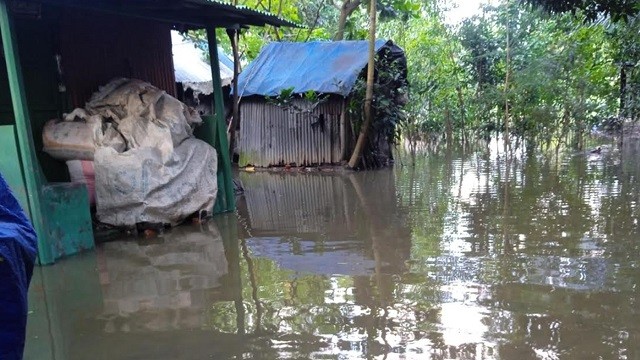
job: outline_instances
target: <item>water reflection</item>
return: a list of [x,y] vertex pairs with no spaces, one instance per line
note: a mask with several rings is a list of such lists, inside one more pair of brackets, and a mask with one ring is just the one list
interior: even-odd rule
[[[495,343],[491,358],[589,358],[601,356],[605,358],[633,357],[638,347],[628,339],[629,332],[637,334],[637,327],[625,319],[634,318],[635,288],[639,276],[636,268],[637,210],[635,204],[637,185],[621,176],[624,169],[614,152],[596,156],[588,154],[569,154],[561,158],[546,157],[522,151],[513,155],[510,172],[505,169],[505,156],[490,145],[489,151],[468,153],[453,161],[449,151],[424,159],[432,171],[429,179],[417,180],[425,174],[398,172],[408,187],[402,200],[411,209],[414,249],[411,254],[417,256],[411,271],[418,274],[430,274],[441,283],[441,316],[452,303],[465,305],[470,302],[477,319],[482,316],[481,324],[473,328],[484,330],[482,345]],[[464,331],[460,321],[448,320],[442,315],[441,326]],[[431,219],[425,221],[422,210],[428,203]],[[615,230],[607,224],[611,223],[620,224]],[[627,247],[626,254],[618,251]]]
[[237,265],[231,264],[223,242],[235,241],[237,237],[234,218],[223,217],[214,222],[197,225],[179,227],[154,239],[131,237],[98,245],[96,252],[66,259],[53,266],[36,269],[30,294],[30,310],[26,359],[198,359],[221,356],[225,358],[235,353],[240,346],[225,348],[225,344],[243,344],[241,338],[207,330],[211,323],[207,315],[213,303],[241,303]]
[[105,332],[160,331],[175,329],[201,329],[205,322],[201,314],[216,298],[215,289],[222,285],[222,277],[228,273],[228,264],[225,256],[222,238],[214,224],[208,223],[196,232],[193,228],[183,227],[176,228],[164,237],[147,244],[131,241],[120,241],[107,243],[97,249],[98,273],[102,289],[103,311],[101,318],[106,320],[104,327]]
[[79,256],[42,270],[33,281],[28,358],[75,359],[147,359],[533,359],[638,358],[640,334],[637,284],[640,279],[638,214],[639,186],[638,145],[628,141],[623,149],[608,146],[601,154],[579,153],[541,154],[524,145],[508,156],[498,141],[467,149],[440,147],[401,162],[394,169],[363,173],[239,174],[247,192],[240,200],[238,214],[225,216],[203,226],[178,228],[153,243],[131,238],[102,245],[94,255]]

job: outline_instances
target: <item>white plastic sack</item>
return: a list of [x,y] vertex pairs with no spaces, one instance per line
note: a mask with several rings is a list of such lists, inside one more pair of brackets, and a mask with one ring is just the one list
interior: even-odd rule
[[[104,146],[108,146],[113,148],[118,152],[124,151],[126,146],[124,140],[117,131],[109,125],[103,125],[102,118],[98,115],[85,118],[80,118],[76,121],[72,118],[66,121],[52,120],[48,121],[45,125],[42,133],[44,151],[53,157],[60,160],[93,160],[94,154],[97,147]],[[106,126],[106,130],[102,131],[104,126]]]
[[140,222],[160,223],[176,225],[190,215],[204,210],[210,212],[213,208],[217,192],[217,155],[215,149],[206,143],[194,138],[188,138],[175,148],[166,159],[160,148],[142,147],[129,150],[123,153],[118,153],[114,149],[105,147],[98,149],[95,154],[95,177],[97,208],[97,217],[101,222],[117,226],[130,226]]

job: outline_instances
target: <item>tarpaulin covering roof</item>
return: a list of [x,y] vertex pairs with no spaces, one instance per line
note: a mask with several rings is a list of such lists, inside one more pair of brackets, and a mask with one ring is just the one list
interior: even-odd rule
[[[185,87],[206,95],[209,95],[213,93],[211,66],[202,59],[202,52],[194,47],[193,43],[183,40],[182,36],[176,31],[172,31],[173,58],[176,82],[182,83]],[[222,86],[230,85],[233,78],[233,61],[223,52],[222,48],[218,47],[218,52],[220,75]]]
[[[316,92],[337,94],[345,96],[350,93],[359,75],[368,62],[368,41],[317,41],[313,42],[273,42],[265,46],[255,60],[247,66],[239,77],[238,89],[241,96],[259,95],[264,96],[274,96],[280,94],[282,90],[294,87],[294,93],[303,93],[310,90]],[[376,51],[380,51],[384,47],[390,47],[394,52],[403,51],[390,41],[378,40],[374,43]]]
[[24,345],[27,314],[27,293],[34,263],[36,256],[36,235],[28,219],[10,190],[7,184],[0,174],[0,280],[0,323],[0,359],[22,359],[22,353]]

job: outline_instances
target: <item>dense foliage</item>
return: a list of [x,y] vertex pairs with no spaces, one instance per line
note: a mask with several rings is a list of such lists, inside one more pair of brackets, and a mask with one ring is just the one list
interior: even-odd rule
[[600,16],[610,16],[615,20],[619,20],[636,15],[640,10],[640,3],[634,0],[565,0],[561,1],[555,0],[525,0],[530,4],[540,7],[552,13],[575,12],[579,10],[584,12],[589,19],[594,20]]
[[[485,137],[506,129],[515,136],[529,138],[544,146],[567,144],[580,146],[584,134],[597,124],[608,119],[637,119],[640,109],[640,73],[637,69],[640,59],[638,6],[634,1],[591,0],[587,1],[501,0],[485,6],[480,13],[456,25],[446,22],[447,0],[378,0],[380,22],[376,33],[379,38],[391,39],[405,50],[408,63],[409,101],[399,122],[403,138],[415,141],[444,136],[448,139],[464,139]],[[242,31],[240,50],[243,63],[251,61],[267,41],[297,41],[366,38],[368,26],[367,0],[246,0],[243,5],[272,12],[303,24],[305,28],[296,29],[252,28]],[[201,39],[203,34],[193,33],[192,38]]]

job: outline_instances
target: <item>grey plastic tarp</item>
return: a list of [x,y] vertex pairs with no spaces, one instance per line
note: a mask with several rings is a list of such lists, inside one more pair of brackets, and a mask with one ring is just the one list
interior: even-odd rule
[[204,210],[209,211],[213,209],[217,187],[217,156],[214,148],[196,138],[185,139],[166,159],[158,148],[148,147],[135,148],[120,154],[110,148],[100,148],[95,154],[97,214],[100,221],[108,224],[125,226],[143,222],[177,224],[191,214]]
[[139,80],[117,79],[101,88],[86,105],[85,110],[89,115],[100,115],[104,120],[113,122],[127,144],[126,151],[120,152],[109,146],[99,146],[94,155],[97,218],[102,222],[118,226],[129,226],[144,222],[176,225],[191,214],[213,210],[217,188],[217,155],[215,149],[206,143],[193,137],[193,127],[201,123],[202,119],[195,111],[171,96],[147,83]]

